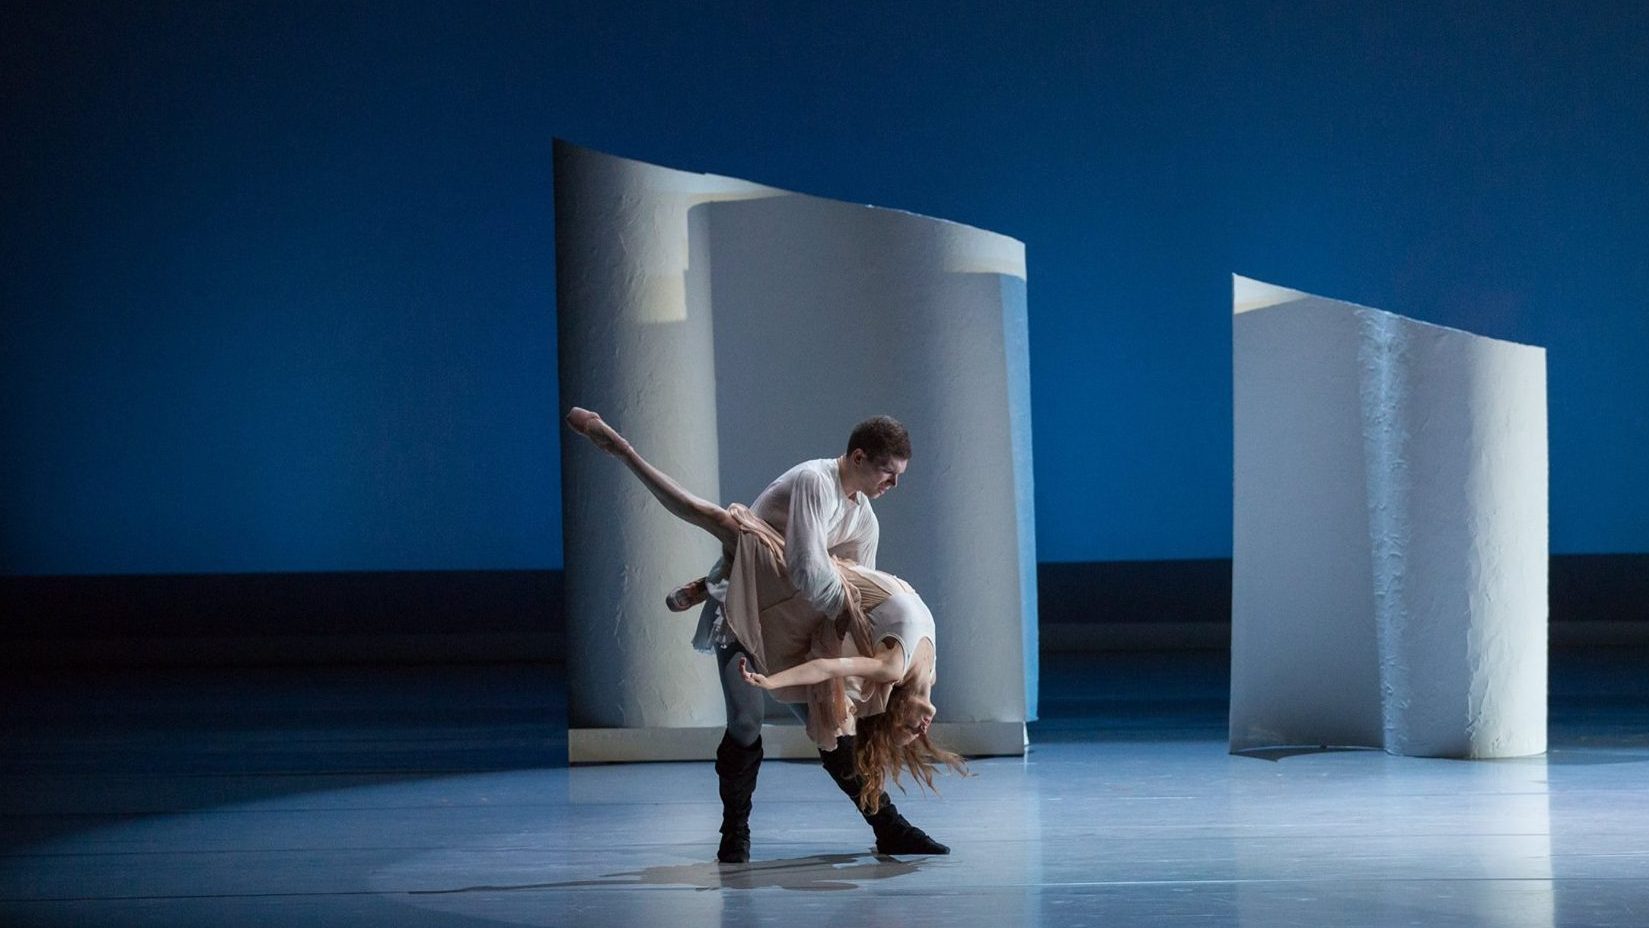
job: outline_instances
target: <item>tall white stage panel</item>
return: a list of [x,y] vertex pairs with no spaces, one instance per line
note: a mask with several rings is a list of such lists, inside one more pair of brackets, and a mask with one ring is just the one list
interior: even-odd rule
[[1233,751],[1275,745],[1362,745],[1402,755],[1487,758],[1540,754],[1546,749],[1548,494],[1545,351],[1235,277],[1234,285],[1234,534],[1230,746]]
[[[874,503],[882,531],[877,566],[908,579],[929,603],[938,624],[937,737],[966,754],[1021,753],[1036,709],[1036,598],[1024,248],[1022,243],[998,234],[902,212],[824,200],[721,177],[671,170],[556,142],[555,159],[560,401],[602,412],[650,459],[698,494],[724,502],[750,502],[771,479],[801,460],[841,454],[853,425],[870,414],[893,414],[911,431],[915,454],[901,486]],[[570,756],[573,761],[710,758],[725,720],[713,659],[690,650],[695,614],[670,614],[661,602],[672,586],[703,573],[718,555],[715,541],[669,516],[622,465],[582,441],[562,440]],[[769,726],[768,754],[815,756],[798,726]]]

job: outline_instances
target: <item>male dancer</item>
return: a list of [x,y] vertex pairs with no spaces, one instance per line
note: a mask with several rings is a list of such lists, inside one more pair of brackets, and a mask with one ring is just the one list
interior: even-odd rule
[[[842,457],[802,462],[779,477],[760,494],[750,509],[784,535],[786,562],[790,580],[803,598],[828,621],[844,610],[847,594],[830,559],[835,555],[874,569],[880,529],[869,502],[897,485],[911,458],[911,444],[906,428],[889,416],[876,416],[855,426]],[[764,691],[743,682],[738,659],[748,654],[720,618],[720,600],[726,590],[722,563],[708,577],[693,581],[669,595],[667,606],[680,612],[706,599],[694,645],[716,653],[727,716],[727,730],[717,750],[715,766],[724,810],[717,860],[729,863],[749,861],[750,848],[749,816],[762,753],[761,726],[765,711]],[[884,794],[875,813],[861,813],[874,830],[877,851],[886,854],[946,854],[950,850],[904,819]],[[853,769],[853,737],[841,736],[834,751],[819,751],[824,767],[841,790],[856,801],[862,784]]]

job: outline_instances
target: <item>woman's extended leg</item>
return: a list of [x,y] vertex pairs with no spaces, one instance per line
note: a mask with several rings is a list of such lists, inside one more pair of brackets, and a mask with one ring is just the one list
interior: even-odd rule
[[570,427],[588,438],[600,449],[622,460],[671,514],[710,533],[720,541],[726,554],[730,554],[737,543],[739,532],[738,523],[727,510],[692,494],[673,479],[643,459],[628,442],[597,414],[575,406],[565,418]]

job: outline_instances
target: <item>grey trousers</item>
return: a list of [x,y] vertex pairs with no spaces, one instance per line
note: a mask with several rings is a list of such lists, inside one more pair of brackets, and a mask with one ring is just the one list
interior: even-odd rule
[[[744,681],[739,670],[739,656],[749,657],[741,643],[734,641],[728,644],[717,644],[715,652],[726,712],[728,734],[740,745],[748,747],[759,738],[766,713],[767,701],[765,691]],[[785,703],[792,713],[805,724],[805,705]]]

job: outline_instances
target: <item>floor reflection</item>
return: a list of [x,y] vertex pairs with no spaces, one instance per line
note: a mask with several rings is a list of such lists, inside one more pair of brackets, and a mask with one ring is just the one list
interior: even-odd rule
[[[764,763],[752,824],[757,861],[736,867],[712,864],[722,815],[710,764],[632,764],[573,769],[534,761],[554,739],[512,714],[541,702],[538,677],[507,670],[407,672],[404,690],[377,685],[366,704],[354,679],[187,677],[151,693],[88,681],[71,692],[24,692],[12,717],[0,782],[0,926],[352,925],[403,928],[838,925],[860,928],[978,928],[1016,925],[1233,928],[1643,928],[1649,907],[1649,798],[1641,773],[1649,759],[1649,696],[1639,660],[1554,663],[1554,694],[1569,673],[1585,684],[1585,702],[1554,700],[1550,757],[1476,761],[1396,757],[1377,751],[1296,749],[1228,754],[1223,709],[1205,697],[1224,686],[1218,659],[1185,664],[1186,681],[1168,675],[1185,657],[1120,656],[1046,665],[1044,723],[1062,737],[1035,741],[1028,757],[980,760],[971,779],[946,779],[942,796],[900,795],[900,810],[955,851],[941,858],[884,858],[869,852],[872,833],[814,763]],[[466,707],[427,725],[423,713],[452,704]]]

